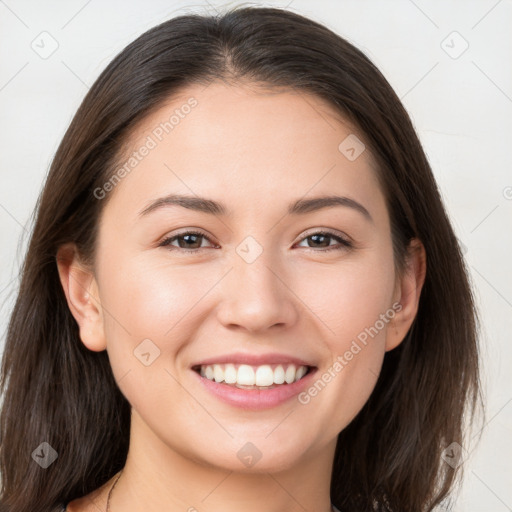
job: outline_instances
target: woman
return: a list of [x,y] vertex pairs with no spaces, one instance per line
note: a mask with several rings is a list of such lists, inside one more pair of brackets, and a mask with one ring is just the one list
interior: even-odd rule
[[480,394],[475,310],[464,262],[428,163],[406,111],[384,77],[359,50],[323,26],[289,11],[271,8],[238,8],[217,17],[190,15],[174,18],[144,33],[113,60],[87,94],[58,149],[38,205],[36,222],[22,271],[21,285],[9,326],[2,366],[1,454],[2,507],[15,512],[64,510],[71,512],[156,510],[425,511],[447,503],[461,464],[447,462],[446,452],[464,444],[464,417],[473,416]]

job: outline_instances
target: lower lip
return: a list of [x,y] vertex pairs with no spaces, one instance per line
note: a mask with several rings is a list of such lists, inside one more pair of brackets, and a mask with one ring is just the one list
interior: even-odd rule
[[291,399],[309,386],[316,372],[316,368],[311,370],[304,377],[294,383],[278,385],[271,389],[262,390],[258,389],[243,389],[209,380],[193,370],[192,371],[205,387],[210,392],[226,403],[243,409],[256,410],[269,409],[277,406]]

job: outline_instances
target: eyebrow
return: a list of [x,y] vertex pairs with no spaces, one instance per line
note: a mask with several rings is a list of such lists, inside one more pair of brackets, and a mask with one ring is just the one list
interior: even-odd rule
[[[196,196],[192,196],[172,194],[152,201],[149,205],[139,212],[139,216],[145,216],[151,212],[164,207],[177,206],[208,214],[225,216],[231,214],[228,210],[222,203],[209,199]],[[373,223],[373,219],[368,210],[360,203],[355,200],[345,196],[330,195],[306,199],[300,199],[290,204],[288,208],[288,214],[293,215],[301,215],[327,208],[341,206],[351,208],[359,212],[369,221]]]

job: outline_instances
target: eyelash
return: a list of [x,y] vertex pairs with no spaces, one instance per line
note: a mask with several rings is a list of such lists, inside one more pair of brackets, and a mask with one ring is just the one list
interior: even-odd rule
[[[329,252],[335,250],[349,249],[353,247],[353,244],[340,236],[328,231],[318,231],[307,235],[300,240],[301,242],[316,235],[326,236],[334,239],[340,244],[337,246],[328,246],[328,248],[319,248],[307,247],[305,248],[317,252]],[[189,235],[193,235],[202,237],[211,243],[213,243],[204,233],[197,231],[186,231],[166,238],[157,246],[162,247],[166,247],[170,250],[179,250],[187,252],[197,252],[207,248],[198,248],[188,249],[169,245],[174,241],[182,237]]]

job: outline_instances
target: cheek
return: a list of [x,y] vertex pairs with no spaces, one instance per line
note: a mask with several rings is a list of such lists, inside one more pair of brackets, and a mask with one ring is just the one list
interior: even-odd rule
[[328,433],[334,435],[347,425],[364,406],[375,386],[384,358],[386,332],[395,313],[391,303],[394,281],[394,270],[392,257],[384,258],[373,255],[339,266],[339,271],[333,276],[332,269],[324,268],[315,272],[314,283],[304,281],[301,290],[301,297],[311,310],[321,319],[318,323],[324,334],[323,339],[329,358],[324,367],[320,368],[311,387],[298,399],[315,417],[323,418],[329,415],[333,418],[332,429],[339,429]]
[[172,332],[182,330],[181,324],[184,318],[196,314],[200,308],[195,308],[208,289],[214,285],[215,279],[211,272],[207,273],[200,272],[199,267],[191,268],[152,261],[148,258],[135,258],[123,260],[117,260],[110,268],[103,279],[104,298],[116,315],[133,337],[155,337],[160,339],[165,335],[172,338]]
[[108,352],[113,373],[123,394],[137,411],[146,411],[146,415],[165,418],[169,413],[171,402],[178,409],[189,406],[187,396],[183,394],[177,381],[182,377],[177,367],[181,351],[202,321],[201,299],[219,278],[215,279],[211,272],[200,272],[192,268],[173,266],[141,257],[122,257],[119,253],[116,259],[105,258],[101,277],[102,289],[101,300],[108,312],[104,313],[105,334],[107,338]]
[[[168,263],[156,262],[141,256],[124,258],[118,252],[116,260],[105,256],[100,278],[101,286],[101,301],[104,306],[104,325],[109,357],[116,380],[123,379],[122,386],[133,406],[145,389],[154,391],[164,385],[166,391],[172,383],[166,369],[174,374],[174,368],[181,351],[202,321],[203,309],[201,300],[222,276],[215,277],[214,272],[201,271],[198,266],[172,266]],[[142,384],[129,390],[129,382]]]
[[311,268],[298,272],[300,276],[312,276],[312,278],[299,277],[294,289],[305,304],[321,321],[333,353],[343,351],[348,343],[366,329],[374,325],[390,308],[394,284],[394,269],[392,257],[386,258],[381,255],[387,252],[380,253],[374,252],[359,258],[348,259],[336,266],[318,266],[312,275]]

